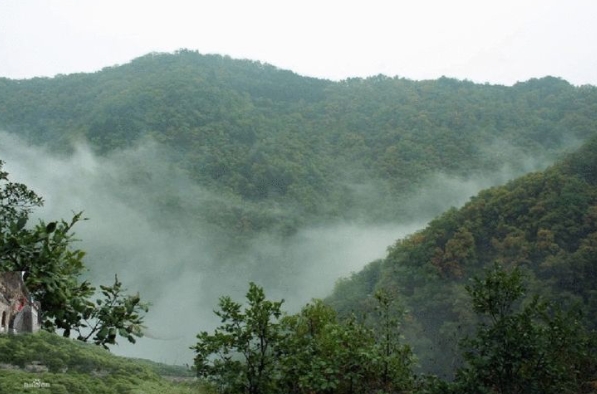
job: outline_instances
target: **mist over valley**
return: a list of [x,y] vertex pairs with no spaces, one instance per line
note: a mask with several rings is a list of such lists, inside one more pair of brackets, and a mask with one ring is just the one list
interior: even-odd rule
[[[105,285],[117,278],[152,305],[144,321],[146,335],[133,346],[120,339],[113,353],[172,364],[192,364],[197,333],[214,329],[221,321],[213,312],[221,295],[241,301],[252,281],[264,288],[269,300],[284,300],[284,310],[296,314],[311,299],[324,299],[342,316],[366,311],[376,290],[384,289],[405,304],[405,331],[426,371],[449,377],[462,360],[455,356],[457,321],[473,322],[464,310],[466,281],[494,262],[528,269],[535,288],[548,295],[561,289],[551,281],[565,271],[561,266],[591,240],[595,219],[589,147],[597,129],[597,89],[592,86],[573,86],[558,77],[534,79],[508,87],[444,78],[422,81],[382,76],[331,81],[305,77],[258,62],[182,50],[171,54],[155,53],[94,73],[22,80],[0,79],[0,158],[12,181],[23,183],[44,198],[44,206],[34,211],[29,223],[69,218],[80,210],[87,219],[75,225],[76,247],[85,250],[86,278]],[[565,299],[586,299],[567,286]]]
[[[263,285],[272,299],[284,299],[287,311],[295,312],[309,300],[328,296],[338,279],[360,270],[368,262],[385,257],[387,248],[398,239],[423,228],[435,215],[453,206],[459,206],[481,189],[503,182],[517,175],[507,167],[482,179],[458,179],[439,174],[424,182],[415,198],[405,199],[401,202],[411,210],[408,220],[380,221],[376,223],[341,218],[302,224],[290,234],[264,230],[242,238],[236,231],[208,222],[202,214],[206,206],[221,205],[229,207],[240,203],[206,190],[174,167],[167,151],[154,142],[144,142],[135,147],[113,152],[106,156],[98,156],[86,145],[76,145],[71,154],[56,154],[45,148],[28,144],[14,135],[1,132],[0,157],[7,162],[5,168],[14,180],[28,185],[45,199],[44,206],[33,215],[47,221],[68,217],[81,210],[88,219],[75,227],[77,247],[87,252],[88,275],[94,282],[110,283],[115,272],[131,291],[138,291],[152,305],[146,319],[148,338],[140,339],[138,345],[130,345],[123,341],[113,350],[117,354],[147,358],[168,363],[191,363],[191,353],[188,349],[198,331],[211,329],[219,322],[212,312],[220,296],[230,295],[238,299],[243,297],[249,281]],[[293,216],[279,207],[282,216]]]

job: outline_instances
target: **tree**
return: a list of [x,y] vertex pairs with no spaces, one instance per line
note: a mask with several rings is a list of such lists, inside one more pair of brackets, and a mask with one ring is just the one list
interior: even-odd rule
[[525,292],[521,272],[518,268],[508,272],[495,265],[483,279],[476,278],[467,289],[472,299],[474,310],[483,318],[477,328],[476,336],[463,342],[466,365],[457,372],[456,387],[458,392],[511,394],[516,393],[553,393],[580,392],[583,384],[591,378],[596,364],[593,340],[583,327],[580,313],[576,310],[564,312],[550,304],[543,302],[537,297],[524,306],[517,306]]
[[2,223],[14,222],[17,227],[23,228],[28,215],[34,207],[38,207],[42,205],[43,201],[41,197],[37,196],[34,192],[30,190],[23,184],[10,182],[8,178],[8,173],[2,170],[4,162],[0,160],[0,219]]
[[374,328],[376,351],[377,355],[376,360],[379,366],[376,370],[376,375],[375,383],[377,387],[385,392],[393,392],[410,388],[412,384],[412,374],[413,356],[410,346],[401,343],[400,320],[403,314],[403,310],[397,310],[396,304],[396,300],[392,299],[387,291],[383,290],[378,290],[374,296],[377,302],[376,308],[377,316],[377,323]]
[[282,370],[282,386],[284,392],[305,394],[314,393],[359,393],[367,385],[372,365],[374,340],[372,332],[352,318],[345,322],[339,322],[335,312],[320,300],[316,300],[302,308],[299,314],[284,317],[283,329],[286,334],[283,339],[279,357]]
[[222,319],[222,324],[212,335],[202,331],[197,337],[199,341],[193,348],[196,352],[195,365],[198,375],[214,383],[220,392],[234,394],[238,393],[259,394],[275,393],[304,394],[317,393],[340,394],[352,394],[368,392],[385,393],[400,392],[412,388],[412,357],[409,346],[400,345],[394,304],[385,293],[379,293],[379,322],[385,326],[377,332],[352,316],[344,321],[339,321],[334,310],[320,300],[315,300],[305,306],[296,315],[282,315],[281,302],[266,301],[262,288],[250,283],[246,308],[227,297],[220,298],[219,309],[214,313]]
[[298,394],[314,392],[327,392],[336,388],[338,384],[339,372],[335,364],[338,360],[334,354],[326,354],[326,347],[322,339],[326,332],[331,331],[330,327],[335,326],[337,317],[334,310],[318,299],[305,305],[299,313],[284,317],[282,321],[282,327],[287,334],[283,339],[280,349],[280,363],[282,370],[282,382],[281,386],[288,394]]
[[282,366],[282,377],[284,392],[291,393],[361,393],[365,392],[392,393],[410,389],[412,385],[412,355],[409,347],[401,344],[398,320],[401,314],[396,313],[395,304],[386,292],[379,291],[375,297],[377,304],[375,321],[371,326],[359,321],[352,316],[340,322],[334,310],[319,300],[315,300],[303,308],[299,314],[284,317],[282,325],[285,334],[279,359]]
[[0,162],[0,271],[25,271],[25,283],[33,298],[41,303],[42,328],[51,331],[62,330],[64,336],[69,337],[73,331],[77,332],[79,340],[86,341],[93,337],[94,343],[105,347],[109,344],[115,344],[116,333],[134,342],[134,336],[141,336],[143,318],[140,312],[148,312],[147,304],[141,302],[139,295],[127,296],[117,278],[113,286],[101,286],[101,290],[107,300],[92,300],[97,290],[87,281],[81,281],[80,277],[86,269],[83,259],[85,255],[84,251],[73,248],[74,236],[72,230],[76,223],[83,220],[82,213],[75,214],[69,223],[63,220],[46,223],[41,221],[31,228],[27,226],[33,208],[43,206],[43,199],[23,184],[10,181],[7,172],[2,171],[3,161]]
[[100,285],[101,292],[105,298],[96,300],[92,308],[87,308],[83,316],[85,322],[83,331],[80,327],[76,328],[78,335],[77,339],[87,342],[93,336],[93,342],[106,348],[108,344],[116,344],[116,339],[117,335],[127,339],[131,344],[136,342],[135,337],[142,336],[143,329],[141,311],[147,312],[148,308],[146,304],[142,303],[139,294],[131,295],[125,295],[126,289],[122,289],[122,284],[115,274],[115,280],[113,286],[108,286]]
[[216,384],[223,393],[267,394],[273,392],[277,384],[278,372],[275,356],[281,336],[278,322],[282,314],[281,307],[283,300],[277,302],[266,300],[263,288],[251,282],[249,290],[246,295],[248,305],[243,309],[241,304],[233,301],[229,296],[221,297],[219,303],[220,309],[214,313],[221,318],[222,325],[211,335],[204,331],[197,335],[198,343],[192,349],[196,351],[195,366],[198,374]]

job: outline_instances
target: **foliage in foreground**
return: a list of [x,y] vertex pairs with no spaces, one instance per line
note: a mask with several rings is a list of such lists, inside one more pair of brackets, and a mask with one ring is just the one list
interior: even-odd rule
[[520,302],[526,290],[522,273],[518,268],[508,271],[496,265],[482,278],[475,278],[466,289],[470,297],[472,311],[478,315],[479,321],[475,334],[459,343],[464,363],[456,372],[456,379],[450,381],[431,376],[415,376],[412,368],[414,360],[409,346],[401,344],[399,326],[400,313],[393,307],[394,302],[387,292],[377,292],[374,324],[368,325],[366,319],[339,320],[333,309],[318,300],[306,305],[298,315],[282,315],[281,302],[266,301],[263,289],[251,282],[245,309],[228,297],[221,297],[217,314],[223,322],[212,335],[202,331],[197,337],[195,365],[198,375],[212,383],[215,390],[225,394],[312,393],[396,393],[411,392],[434,393],[555,393],[577,393],[590,392],[590,383],[597,375],[597,342],[594,334],[583,325],[580,310],[564,311],[536,297],[526,304]]
[[379,330],[372,329],[352,318],[347,321],[340,321],[333,310],[319,300],[307,305],[296,315],[283,315],[281,309],[282,301],[276,302],[266,300],[263,289],[251,282],[247,297],[247,306],[243,309],[242,305],[225,296],[220,299],[219,310],[215,312],[223,322],[212,335],[204,331],[198,335],[198,342],[194,349],[196,353],[195,364],[198,375],[210,381],[219,392],[259,394],[276,393],[335,393],[398,392],[409,389],[413,384],[411,368],[413,361],[409,346],[400,344],[394,315],[390,314],[390,302],[383,295],[379,296],[380,318],[388,323]]
[[521,272],[518,268],[508,273],[497,266],[488,271],[484,279],[476,279],[467,289],[472,299],[474,311],[482,317],[477,327],[475,336],[463,341],[465,365],[457,371],[456,380],[452,385],[453,392],[462,393],[558,393],[579,393],[584,391],[590,381],[595,379],[597,370],[596,345],[594,334],[589,332],[583,325],[581,312],[575,309],[564,311],[535,297],[527,305],[517,305],[525,291]]
[[61,330],[66,338],[75,333],[78,340],[86,342],[90,340],[104,347],[115,344],[118,335],[133,343],[142,333],[143,312],[147,312],[148,308],[138,295],[128,295],[116,276],[113,286],[100,286],[103,298],[95,298],[96,290],[88,281],[81,281],[80,277],[86,270],[83,260],[86,252],[73,248],[74,236],[72,229],[81,219],[81,213],[76,214],[70,222],[65,221],[45,223],[41,221],[33,227],[26,227],[32,209],[43,205],[43,199],[28,189],[26,185],[10,181],[6,172],[2,171],[3,162],[0,160],[0,271],[25,271],[25,284],[34,299],[41,302],[42,308],[41,315],[43,328],[49,331]]

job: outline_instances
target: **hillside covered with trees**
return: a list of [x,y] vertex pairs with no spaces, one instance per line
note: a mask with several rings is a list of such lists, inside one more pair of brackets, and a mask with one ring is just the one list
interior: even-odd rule
[[424,370],[449,377],[463,360],[458,356],[458,342],[472,332],[476,320],[470,309],[466,288],[474,277],[482,275],[484,270],[494,263],[507,270],[519,269],[525,273],[527,290],[523,295],[527,304],[532,302],[532,295],[539,295],[566,310],[578,307],[584,312],[581,320],[589,330],[595,330],[597,320],[595,275],[597,224],[597,138],[594,137],[579,150],[545,171],[531,173],[500,186],[482,191],[460,209],[451,209],[429,223],[426,228],[399,241],[390,247],[386,258],[369,264],[365,269],[337,283],[334,293],[328,300],[340,313],[349,314],[366,310],[370,297],[381,289],[392,294],[408,312],[405,322],[404,333],[420,358]]
[[[196,372],[216,393],[332,393],[589,392],[596,375],[597,286],[594,282],[597,244],[597,87],[576,87],[554,76],[530,80],[510,87],[477,84],[445,78],[425,82],[382,76],[336,82],[307,78],[262,63],[182,50],[172,54],[151,54],[95,73],[20,80],[0,79],[0,137],[41,147],[25,159],[76,156],[79,143],[90,148],[89,156],[102,158],[67,182],[106,187],[83,195],[82,202],[107,202],[106,217],[90,218],[110,236],[97,240],[96,261],[84,265],[85,252],[74,247],[72,227],[84,217],[79,212],[69,221],[31,223],[30,214],[43,200],[23,184],[10,182],[7,172],[0,172],[0,268],[30,271],[25,282],[46,307],[43,328],[104,346],[115,344],[117,337],[134,342],[145,333],[147,299],[160,315],[152,321],[196,334],[195,343],[184,344],[193,351]],[[269,301],[255,277],[281,294],[304,291],[328,271],[308,248],[308,237],[321,238],[331,257],[347,258],[319,232],[306,233],[330,223],[406,223],[435,216],[451,204],[448,194],[440,187],[428,197],[429,183],[442,178],[488,186],[509,178],[508,183],[483,190],[462,207],[449,208],[422,229],[390,245],[387,256],[338,281],[331,296],[285,313],[282,301]],[[55,379],[55,390],[94,384],[99,392],[110,392],[92,374],[106,374],[124,392],[136,385],[149,392],[172,388],[145,367],[122,365],[135,379],[94,365],[87,371],[81,359],[101,357],[91,353],[56,356],[52,338],[43,333],[30,339],[34,345],[47,350],[48,379]],[[32,356],[20,339],[0,338],[10,365],[28,366]],[[125,274],[144,295],[125,295],[117,276],[112,286],[93,287],[91,279],[108,271]],[[210,334],[204,310],[212,311],[215,290],[220,296],[216,315],[221,324]],[[30,376],[15,368],[0,371],[0,380],[27,382]],[[250,282],[245,304],[233,301],[242,282]],[[52,162],[65,173],[74,161]],[[77,188],[60,183],[58,187],[74,194]],[[365,242],[342,234],[354,245]],[[184,393],[196,387],[172,386]],[[97,175],[102,182],[84,182]],[[129,222],[107,219],[112,214]],[[308,268],[316,274],[300,276]],[[42,174],[43,164],[32,167]]]
[[479,177],[506,168],[518,175],[544,161],[551,162],[559,153],[586,139],[597,126],[597,89],[591,86],[575,87],[553,76],[519,83],[512,87],[484,85],[444,78],[425,82],[381,76],[337,82],[308,78],[262,63],[182,50],[174,54],[149,54],[124,65],[107,68],[93,74],[81,74],[23,80],[0,79],[0,129],[15,133],[29,141],[61,151],[69,150],[74,142],[87,141],[96,151],[104,154],[152,139],[172,152],[171,161],[200,184],[238,203],[210,206],[196,216],[247,233],[273,228],[291,230],[301,223],[340,217],[369,221],[413,218],[413,209],[403,203],[404,197],[416,195],[417,188],[436,173],[461,178]]

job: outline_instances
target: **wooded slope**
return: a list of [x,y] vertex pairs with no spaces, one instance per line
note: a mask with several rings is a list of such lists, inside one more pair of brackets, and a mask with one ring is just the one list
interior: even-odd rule
[[366,307],[375,289],[387,288],[410,312],[404,329],[422,358],[424,367],[437,373],[448,373],[458,360],[452,358],[459,339],[469,332],[473,323],[465,287],[473,276],[483,276],[483,270],[496,263],[505,268],[521,267],[526,274],[530,293],[541,295],[567,309],[579,303],[586,312],[586,324],[591,328],[597,328],[597,150],[597,138],[592,138],[577,151],[543,172],[535,172],[514,180],[503,186],[490,188],[479,193],[460,209],[452,209],[430,222],[426,228],[394,244],[385,259],[371,263],[362,271],[339,282],[329,302],[343,313],[358,312]]
[[[150,138],[167,147],[174,161],[200,184],[258,207],[264,202],[280,204],[294,220],[362,217],[367,220],[404,218],[412,214],[398,202],[431,175],[439,173],[465,178],[498,170],[507,164],[510,170],[521,173],[532,159],[551,160],[563,150],[587,138],[597,127],[597,89],[591,86],[575,87],[560,79],[549,77],[517,84],[512,87],[482,85],[445,78],[431,81],[418,81],[380,76],[334,82],[305,77],[262,63],[182,50],[174,54],[149,54],[124,65],[107,68],[93,74],[81,74],[17,81],[0,78],[0,128],[16,133],[35,143],[67,151],[73,141],[88,141],[96,151],[104,153],[129,147]],[[272,226],[273,219],[263,213],[244,216],[252,231]],[[230,214],[226,221],[240,223],[242,215]]]

